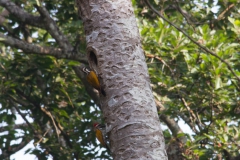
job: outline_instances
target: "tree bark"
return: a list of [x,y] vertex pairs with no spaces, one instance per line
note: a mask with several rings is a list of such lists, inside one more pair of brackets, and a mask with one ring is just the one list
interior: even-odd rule
[[101,107],[109,136],[110,142],[110,147],[112,152],[113,158],[118,160],[137,159],[159,159],[163,160],[167,159],[164,140],[152,92],[147,68],[140,40],[141,39],[139,33],[131,2],[130,0],[119,0],[115,1],[109,0],[75,0],[79,10],[79,15],[83,21],[87,43],[87,49],[89,65],[98,75],[102,88],[106,93],[106,95],[101,95],[100,99]]

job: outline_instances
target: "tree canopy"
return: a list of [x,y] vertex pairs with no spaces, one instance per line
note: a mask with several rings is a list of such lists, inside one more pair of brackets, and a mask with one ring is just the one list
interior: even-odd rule
[[[79,72],[78,65],[88,65],[85,52],[86,44],[81,20],[77,15],[77,9],[73,0],[45,0],[41,2],[33,0],[29,1],[21,0],[0,0],[0,84],[0,114],[1,120],[0,133],[0,159],[7,159],[34,139],[35,148],[30,148],[26,153],[35,155],[39,159],[43,160],[50,156],[54,159],[111,159],[111,155],[98,144],[92,128],[92,123],[96,121],[102,122],[98,96],[87,84],[83,74]],[[226,1],[220,0],[216,1],[210,0],[206,1],[192,0],[181,1],[177,0],[162,1],[132,0],[133,5],[138,23],[147,62],[153,90],[161,122],[169,128],[163,131],[168,151],[174,150],[173,145],[177,141],[179,148],[178,152],[186,159],[229,159],[237,158],[240,153],[240,139],[239,126],[240,102],[239,98],[240,84],[240,37],[239,4],[236,0]],[[178,123],[182,119],[191,129],[194,134],[190,135],[184,132],[184,128],[180,128]],[[16,124],[16,115],[21,116],[25,122],[21,124]],[[21,140],[19,144],[12,143],[17,140]]]

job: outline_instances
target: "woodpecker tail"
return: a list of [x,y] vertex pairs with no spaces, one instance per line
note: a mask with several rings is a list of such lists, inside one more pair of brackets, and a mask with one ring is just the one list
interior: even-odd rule
[[110,154],[112,153],[108,144],[106,142],[106,146],[105,146],[107,150]]

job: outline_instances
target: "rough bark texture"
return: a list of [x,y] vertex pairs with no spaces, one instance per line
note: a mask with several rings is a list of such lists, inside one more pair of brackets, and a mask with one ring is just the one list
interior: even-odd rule
[[101,95],[101,106],[108,133],[109,133],[111,149],[113,153],[113,158],[118,160],[123,159],[125,160],[130,159],[159,159],[163,160],[167,158],[164,141],[156,108],[150,85],[149,77],[142,48],[141,47],[140,37],[131,2],[130,0],[76,0],[79,11],[79,16],[83,19],[87,43],[87,48],[89,64],[93,70],[95,70],[98,75],[102,86],[107,96]]

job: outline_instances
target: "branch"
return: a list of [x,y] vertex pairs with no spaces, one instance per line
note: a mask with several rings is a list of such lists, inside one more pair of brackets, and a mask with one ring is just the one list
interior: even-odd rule
[[[52,116],[51,112],[42,107],[41,106],[41,110],[49,117],[50,117],[55,128],[58,138],[59,139],[60,132],[62,134],[65,140],[70,148],[73,149],[73,146],[71,141],[69,137],[63,130],[63,128],[57,120]],[[76,152],[74,152],[74,156],[77,160],[78,158],[78,153]],[[39,143],[43,140],[41,138],[38,143]],[[46,135],[48,131],[44,134],[44,136]],[[57,122],[57,124],[55,123]]]
[[190,24],[194,30],[196,29],[191,25],[193,24],[191,19],[193,19],[190,13],[189,13],[185,10],[184,10],[180,7],[179,2],[178,0],[175,0],[176,4],[176,7],[174,4],[174,6],[178,11],[186,20],[189,26]]
[[81,19],[88,18],[89,18],[91,14],[91,10],[90,6],[89,1],[85,0],[76,0],[75,2],[78,9],[78,15]]
[[151,54],[145,54],[146,57],[153,58],[157,59],[159,61],[164,65],[170,70],[172,76],[175,75],[174,72],[168,64],[161,58],[155,55]]
[[[70,139],[69,134],[65,133],[60,125],[60,123],[58,123],[58,128],[61,132],[61,134],[62,134],[64,139],[67,143],[70,149],[73,149],[73,144],[72,146],[71,137]],[[76,152],[74,152],[74,155],[75,159],[79,160],[77,159],[79,159],[78,156],[80,151]]]
[[[61,51],[64,56],[69,55],[65,58],[72,57],[66,52],[72,52],[73,48],[66,36],[61,32],[55,22],[50,16],[50,15],[46,9],[46,8],[35,5],[41,16],[34,16],[26,12],[21,8],[14,3],[8,0],[0,0],[0,4],[1,6],[6,8],[9,12],[10,13],[20,21],[26,24],[47,30],[50,34],[56,41],[62,50],[63,51]],[[81,53],[77,51],[75,52],[77,53],[75,57],[79,56]]]
[[[181,129],[178,125],[175,120],[170,118],[163,114],[160,114],[159,117],[162,121],[166,123],[166,124],[173,134],[175,136],[180,133],[183,133]],[[184,122],[188,124],[191,129],[196,133],[198,133],[194,124],[187,116],[179,111],[176,111],[177,115],[181,117],[184,121]],[[163,106],[162,103],[155,99],[155,101],[157,108],[158,112],[159,112],[163,113],[165,110],[164,104]],[[185,142],[182,140],[186,140],[184,138],[180,140],[183,142]]]
[[9,15],[9,13],[5,8],[0,14],[0,24],[3,24],[5,21],[6,17],[10,16]]
[[[175,137],[178,133],[182,133],[182,131],[175,121],[164,115],[159,115],[159,117],[162,121],[166,123],[166,124],[173,134]],[[180,117],[188,124],[195,133],[197,133],[197,131],[194,125],[191,114],[190,114],[192,110],[190,110],[190,109],[184,99],[185,104],[184,102],[185,108],[186,106],[188,110],[190,115],[190,118],[189,118],[180,112],[179,111],[177,112]],[[171,67],[163,60],[159,57],[151,54],[144,54],[147,56],[145,57],[154,58],[160,61],[165,65],[166,65],[169,70],[170,70],[171,74],[173,77],[174,79],[174,73]],[[164,112],[165,108],[159,101],[155,100],[155,101],[157,108],[158,112]],[[180,140],[183,142],[185,141]],[[196,117],[195,114],[194,117]],[[180,94],[179,96],[181,97]],[[184,138],[183,140],[185,140]]]
[[[14,129],[19,129],[26,128],[28,125],[25,123],[21,123],[23,124],[16,124],[12,126],[11,125],[11,129],[16,130]],[[0,132],[9,131],[9,126],[2,126],[4,127],[0,127]]]
[[181,100],[184,106],[187,110],[189,114],[189,117],[192,123],[194,123],[196,120],[197,119],[196,116],[190,108],[184,98],[179,95],[180,96],[180,100]]
[[195,124],[191,121],[189,117],[184,114],[180,112],[178,112],[178,114],[184,121],[184,122],[188,124],[188,125],[193,131],[193,133],[194,131],[197,135],[199,132],[196,128]]
[[[160,114],[163,113],[165,110],[165,108],[161,102],[155,99],[155,101],[158,112],[162,112],[159,114],[159,117],[168,127],[171,131],[173,136],[176,137],[179,135],[177,134],[183,133],[183,132],[176,121],[168,116],[167,116],[163,114]],[[179,138],[183,144],[184,143],[185,143],[187,139],[186,138],[185,136]]]
[[63,53],[63,50],[59,48],[50,47],[44,46],[40,46],[35,44],[24,42],[26,41],[18,40],[18,39],[7,36],[2,33],[0,33],[0,42],[1,42],[7,45],[14,47],[18,49],[22,49],[24,53],[29,54],[33,54],[33,53],[41,55],[48,55],[53,56],[60,59],[61,58],[65,59],[74,60],[84,63],[87,63],[87,59],[85,55],[84,57],[84,54],[73,54],[69,52],[70,53]]
[[39,16],[34,16],[26,12],[21,8],[18,6],[13,2],[9,0],[0,0],[0,5],[8,10],[14,17],[22,22],[26,23],[30,25],[45,29],[45,25],[41,17]]
[[59,135],[61,132],[58,128],[55,122],[55,120],[52,115],[51,112],[50,112],[44,108],[42,106],[41,109],[48,117],[50,117],[55,128],[57,136],[59,139]]
[[[59,131],[61,131],[61,133],[62,133],[70,148],[72,149],[73,147],[71,143],[72,143],[70,139],[67,134],[63,131],[63,128],[59,125],[61,124],[56,125],[55,121],[56,122],[57,122],[55,118],[53,118],[52,114],[44,108],[43,108],[31,101],[31,98],[25,95],[24,94],[24,93],[19,90],[16,90],[17,93],[22,96],[22,98],[27,100],[31,103],[29,104],[33,106],[36,108],[36,107],[42,110],[47,116],[51,118],[53,124],[56,130],[57,135],[59,138]],[[34,144],[40,143],[43,139],[43,137],[49,132],[49,128],[43,135],[43,136],[42,136],[38,134],[37,136],[39,140],[37,143]],[[77,160],[78,158],[78,153],[76,152],[74,152],[74,156]],[[19,102],[20,102],[21,105],[21,101],[18,101],[15,99],[11,97],[14,101],[18,103]],[[30,123],[27,121],[26,121],[26,122]],[[20,110],[19,112],[21,113]],[[25,118],[24,119],[25,121]]]
[[184,31],[180,28],[174,24],[166,18],[161,14],[150,4],[148,0],[145,0],[146,3],[149,8],[156,14],[161,18],[167,22],[172,26],[176,28],[177,30],[181,32],[195,44],[205,51],[207,53],[208,53],[217,58],[222,62],[227,65],[227,67],[239,82],[240,82],[240,77],[238,77],[231,67],[229,63],[220,57],[215,53],[207,48],[203,46],[199,43],[196,41]]
[[224,16],[226,13],[227,12],[236,5],[234,4],[229,5],[220,15],[219,15],[217,19],[218,21],[224,18]]
[[202,129],[202,124],[199,118],[199,117],[194,114],[193,110],[191,110],[191,109],[188,105],[185,99],[179,95],[180,96],[180,100],[181,100],[184,106],[187,110],[189,114],[189,118],[193,124],[196,122],[198,126],[198,127],[201,131],[203,128]]
[[42,136],[38,134],[34,127],[28,120],[24,114],[22,113],[18,107],[18,106],[15,105],[14,102],[22,105],[26,105],[26,103],[21,103],[24,101],[20,100],[20,101],[15,98],[11,96],[8,97],[10,97],[12,101],[11,102],[16,110],[17,110],[18,113],[23,119],[26,123],[31,129],[34,134],[35,135],[39,138]]
[[[31,100],[31,98],[25,95],[24,94],[24,93],[19,90],[16,90],[16,91],[22,99],[25,99],[31,103],[28,103],[34,107],[32,108],[36,108],[36,107],[41,109],[41,108],[38,104],[34,103],[35,102]],[[34,143],[35,144],[40,143],[42,141],[44,136],[46,136],[46,135],[49,131],[50,129],[48,128],[43,135],[43,136],[39,134],[36,135],[39,140],[38,142]],[[23,105],[27,104],[22,102],[24,101],[19,101],[16,99],[12,99],[17,103],[18,103],[22,105]],[[52,115],[48,115],[52,113],[49,112],[49,113],[47,113],[45,112],[48,112],[48,111],[47,111],[43,109],[42,111],[44,112],[49,116],[53,121],[53,119]],[[51,153],[49,154],[54,154],[51,152],[51,148],[47,147],[46,146],[46,150],[47,150]],[[74,155],[75,158],[78,159],[78,153],[75,152]],[[71,143],[70,141],[70,137],[68,140],[69,143]],[[72,149],[72,145],[70,145],[71,150]],[[58,124],[58,126],[61,131],[61,128],[59,126]],[[21,113],[19,110],[19,114]],[[54,121],[56,121],[55,118]],[[39,125],[42,126],[42,124]],[[67,134],[65,133],[64,133],[65,135]],[[55,126],[56,128],[56,123]],[[11,98],[13,98],[12,96]],[[63,134],[63,131],[62,132]]]
[[48,128],[43,135],[38,141],[34,143],[34,146],[38,146],[36,145],[40,143],[44,140],[44,138],[46,135],[50,130],[50,128]]
[[42,7],[35,5],[35,6],[40,14],[43,18],[44,23],[46,27],[46,29],[57,42],[59,44],[60,48],[62,48],[66,53],[68,50],[71,51],[73,50],[73,46],[69,43],[69,41],[62,32],[61,32],[56,24],[56,23],[50,16],[48,12],[45,7],[42,6]]
[[0,155],[0,159],[7,159],[11,155],[17,152],[26,146],[29,142],[30,141],[26,138],[23,138],[21,142],[18,144],[14,144],[10,146],[7,146],[7,148],[2,148],[2,154]]

